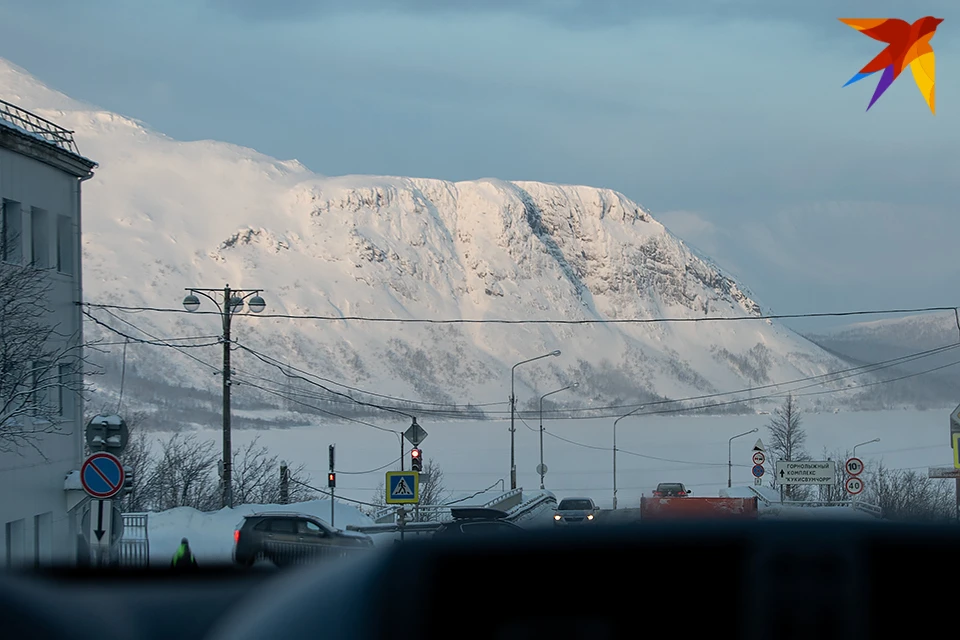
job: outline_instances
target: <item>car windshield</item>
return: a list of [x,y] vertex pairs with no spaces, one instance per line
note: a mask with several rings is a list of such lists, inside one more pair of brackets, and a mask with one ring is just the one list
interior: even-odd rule
[[558,510],[590,510],[594,507],[590,500],[576,499],[571,500],[562,500],[558,507]]
[[668,493],[675,493],[684,491],[683,485],[679,484],[661,484],[657,487],[659,492]]

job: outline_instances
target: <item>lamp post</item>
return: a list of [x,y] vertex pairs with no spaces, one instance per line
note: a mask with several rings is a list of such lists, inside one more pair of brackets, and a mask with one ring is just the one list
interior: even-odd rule
[[617,423],[621,420],[632,415],[646,407],[640,406],[633,410],[617,418],[613,424],[613,505],[612,503],[613,510],[617,510],[617,479],[616,464],[617,456],[616,431]]
[[853,457],[856,457],[856,449],[860,446],[862,446],[868,444],[880,442],[881,438],[875,438],[875,439],[857,444],[853,448]]
[[510,400],[511,422],[510,430],[511,436],[511,459],[510,468],[511,490],[516,489],[515,441],[515,407],[516,403],[515,392],[515,371],[518,366],[541,359],[548,357],[555,357],[561,355],[560,350],[555,350],[549,353],[522,361],[514,364],[511,370],[511,391]]
[[758,427],[751,430],[731,437],[728,442],[728,488],[732,488],[732,441],[737,438],[754,433],[758,432]]
[[539,418],[540,426],[539,430],[540,434],[540,463],[538,470],[540,477],[540,489],[544,489],[544,477],[545,473],[543,449],[543,435],[544,431],[542,414],[543,412],[543,401],[546,397],[573,387],[578,387],[579,383],[577,381],[572,384],[540,396],[539,403]]
[[[187,288],[188,293],[183,300],[183,306],[189,312],[194,312],[201,306],[197,293],[210,300],[217,307],[222,319],[223,368],[222,372],[222,419],[223,441],[222,464],[222,507],[232,507],[232,457],[231,434],[231,373],[230,362],[231,340],[231,322],[233,315],[241,311],[246,300],[248,309],[257,315],[265,309],[265,302],[259,294],[262,290],[245,290],[231,289],[228,284],[222,289]],[[211,293],[222,293],[222,302],[217,300]]]

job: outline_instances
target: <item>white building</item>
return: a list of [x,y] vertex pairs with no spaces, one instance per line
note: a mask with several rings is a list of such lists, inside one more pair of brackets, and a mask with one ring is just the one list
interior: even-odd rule
[[[18,265],[43,271],[51,284],[47,305],[50,312],[43,316],[58,327],[55,335],[47,341],[60,341],[53,349],[73,348],[76,354],[82,349],[81,272],[81,183],[92,176],[96,163],[81,156],[69,131],[6,102],[0,101],[0,197],[3,203],[0,230],[3,266]],[[71,562],[76,559],[81,497],[66,481],[68,474],[79,469],[83,452],[83,397],[71,389],[41,383],[31,391],[31,401],[43,402],[52,418],[45,424],[57,424],[56,433],[41,433],[31,446],[0,446],[0,471],[0,547],[4,552],[0,566],[15,567]],[[57,360],[54,364],[44,363],[52,378],[76,385],[83,379],[82,363]],[[0,439],[9,420],[9,401],[0,399]],[[0,373],[14,380],[7,363],[14,362],[6,354]],[[38,423],[37,418],[18,418]]]

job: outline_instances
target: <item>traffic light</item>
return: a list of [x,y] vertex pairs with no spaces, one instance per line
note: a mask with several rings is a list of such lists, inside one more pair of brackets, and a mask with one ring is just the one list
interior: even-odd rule
[[413,448],[411,451],[411,470],[419,472],[422,470],[422,451],[418,448]]
[[330,472],[329,474],[328,472],[328,487],[331,488],[335,488],[336,486],[336,475],[334,472]]

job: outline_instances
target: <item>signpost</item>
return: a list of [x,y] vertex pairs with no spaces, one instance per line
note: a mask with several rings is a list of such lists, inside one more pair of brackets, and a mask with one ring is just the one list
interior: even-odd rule
[[386,493],[385,499],[388,504],[415,504],[419,502],[419,473],[414,471],[391,471],[386,473],[386,479],[385,483]]
[[114,535],[113,497],[123,490],[126,477],[125,471],[119,459],[114,455],[105,451],[100,451],[87,457],[81,466],[80,473],[81,485],[87,494],[94,498],[84,516],[88,523],[81,528],[89,544],[94,561],[98,565],[106,564],[103,559],[110,557],[109,550],[122,533],[122,516],[120,516],[120,526]]
[[855,476],[851,476],[846,480],[845,485],[846,490],[849,494],[853,495],[857,495],[861,493],[864,488],[864,483],[859,477]]
[[864,469],[864,465],[862,461],[858,458],[852,457],[846,461],[845,465],[845,469],[847,473],[851,476],[858,476]]
[[[331,477],[335,479],[334,472],[335,474],[335,445],[331,444],[329,447],[329,470]],[[335,499],[334,501],[335,490],[335,486],[330,486],[331,508],[331,515],[330,524],[332,528],[334,525],[334,517]]]
[[827,461],[778,461],[776,465],[776,478],[781,485],[827,485],[836,483],[836,461],[829,460]]
[[414,447],[418,447],[426,438],[428,434],[414,419],[412,425],[402,434]]
[[765,457],[764,452],[758,451],[753,454],[752,460],[755,465],[763,465],[765,461]]

